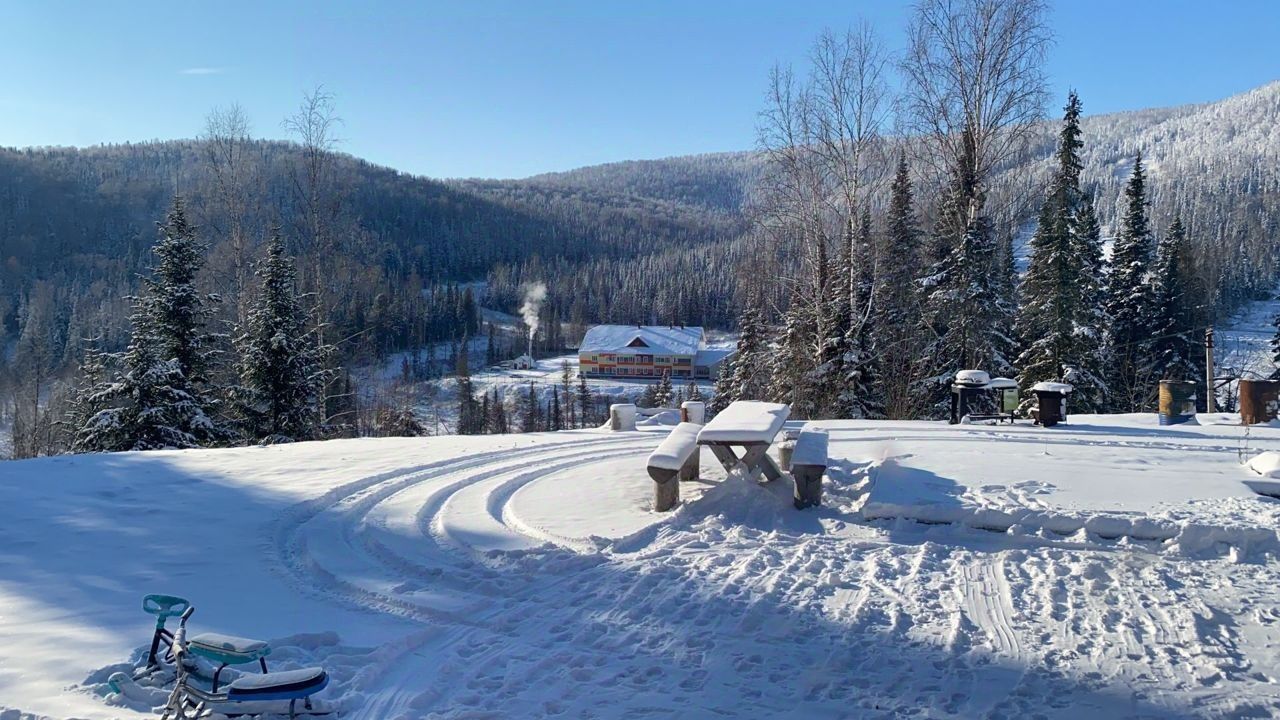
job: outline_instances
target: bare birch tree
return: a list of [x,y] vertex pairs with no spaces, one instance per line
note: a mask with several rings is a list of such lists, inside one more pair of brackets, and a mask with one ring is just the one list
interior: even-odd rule
[[[908,49],[900,67],[904,76],[903,119],[908,129],[926,140],[932,151],[923,158],[942,174],[952,177],[972,177],[979,188],[989,180],[994,171],[1018,157],[1035,135],[1048,97],[1042,64],[1051,39],[1044,19],[1048,8],[1043,0],[921,0],[908,27]],[[970,200],[976,205],[970,212],[981,210],[981,192]]]

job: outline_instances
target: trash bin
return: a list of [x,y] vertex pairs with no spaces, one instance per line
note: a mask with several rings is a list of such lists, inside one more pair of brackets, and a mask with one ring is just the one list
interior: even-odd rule
[[1280,407],[1280,381],[1274,380],[1268,380],[1240,379],[1239,384],[1239,407],[1242,424],[1246,425],[1267,423],[1277,418],[1277,411]]
[[1172,425],[1184,423],[1194,418],[1196,414],[1197,384],[1189,381],[1161,380],[1159,384],[1159,399],[1158,420],[1160,425]]
[[995,391],[998,399],[998,412],[1007,415],[1011,415],[1017,410],[1019,403],[1018,385],[1016,381],[1010,378],[998,377],[991,379],[987,385],[988,389]]
[[1033,413],[1034,422],[1044,427],[1052,427],[1066,420],[1066,397],[1073,389],[1070,384],[1058,382],[1045,381],[1034,384],[1031,388],[1031,392],[1036,396],[1037,405]]

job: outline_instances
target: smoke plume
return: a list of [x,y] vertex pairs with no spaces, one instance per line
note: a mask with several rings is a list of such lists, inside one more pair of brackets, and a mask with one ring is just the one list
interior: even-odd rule
[[547,290],[546,285],[540,281],[526,286],[523,302],[520,308],[520,312],[528,328],[528,336],[531,342],[538,329],[540,320],[539,316],[542,304],[546,300]]

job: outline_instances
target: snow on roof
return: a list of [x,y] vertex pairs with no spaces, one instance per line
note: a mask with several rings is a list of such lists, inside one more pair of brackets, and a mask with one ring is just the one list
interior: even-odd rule
[[1037,383],[1030,388],[1034,392],[1055,392],[1064,394],[1069,393],[1073,390],[1073,386],[1066,383],[1043,381]]
[[711,367],[723,361],[726,357],[735,352],[735,348],[713,348],[699,350],[696,354],[694,360],[695,365],[701,367]]
[[682,354],[693,355],[701,348],[704,338],[703,328],[695,326],[646,326],[624,325],[597,325],[588,330],[580,347],[580,352],[605,352],[649,350],[671,354]]

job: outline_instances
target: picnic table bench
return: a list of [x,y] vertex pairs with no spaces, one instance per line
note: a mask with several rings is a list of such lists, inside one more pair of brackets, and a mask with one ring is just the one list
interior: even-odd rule
[[797,509],[821,505],[822,479],[828,465],[828,436],[827,431],[806,426],[798,435],[791,457],[790,470],[795,483],[794,504]]
[[679,501],[679,482],[697,480],[699,475],[699,446],[697,440],[702,425],[690,422],[681,422],[649,456],[647,471],[656,484],[654,509],[659,512],[664,512],[674,508]]
[[[770,481],[782,478],[782,472],[769,456],[767,451],[789,417],[789,405],[754,401],[734,401],[701,429],[697,436],[697,445],[708,447],[731,475],[739,468],[750,478],[758,480],[761,473]],[[742,448],[741,457],[735,452],[735,448]]]

